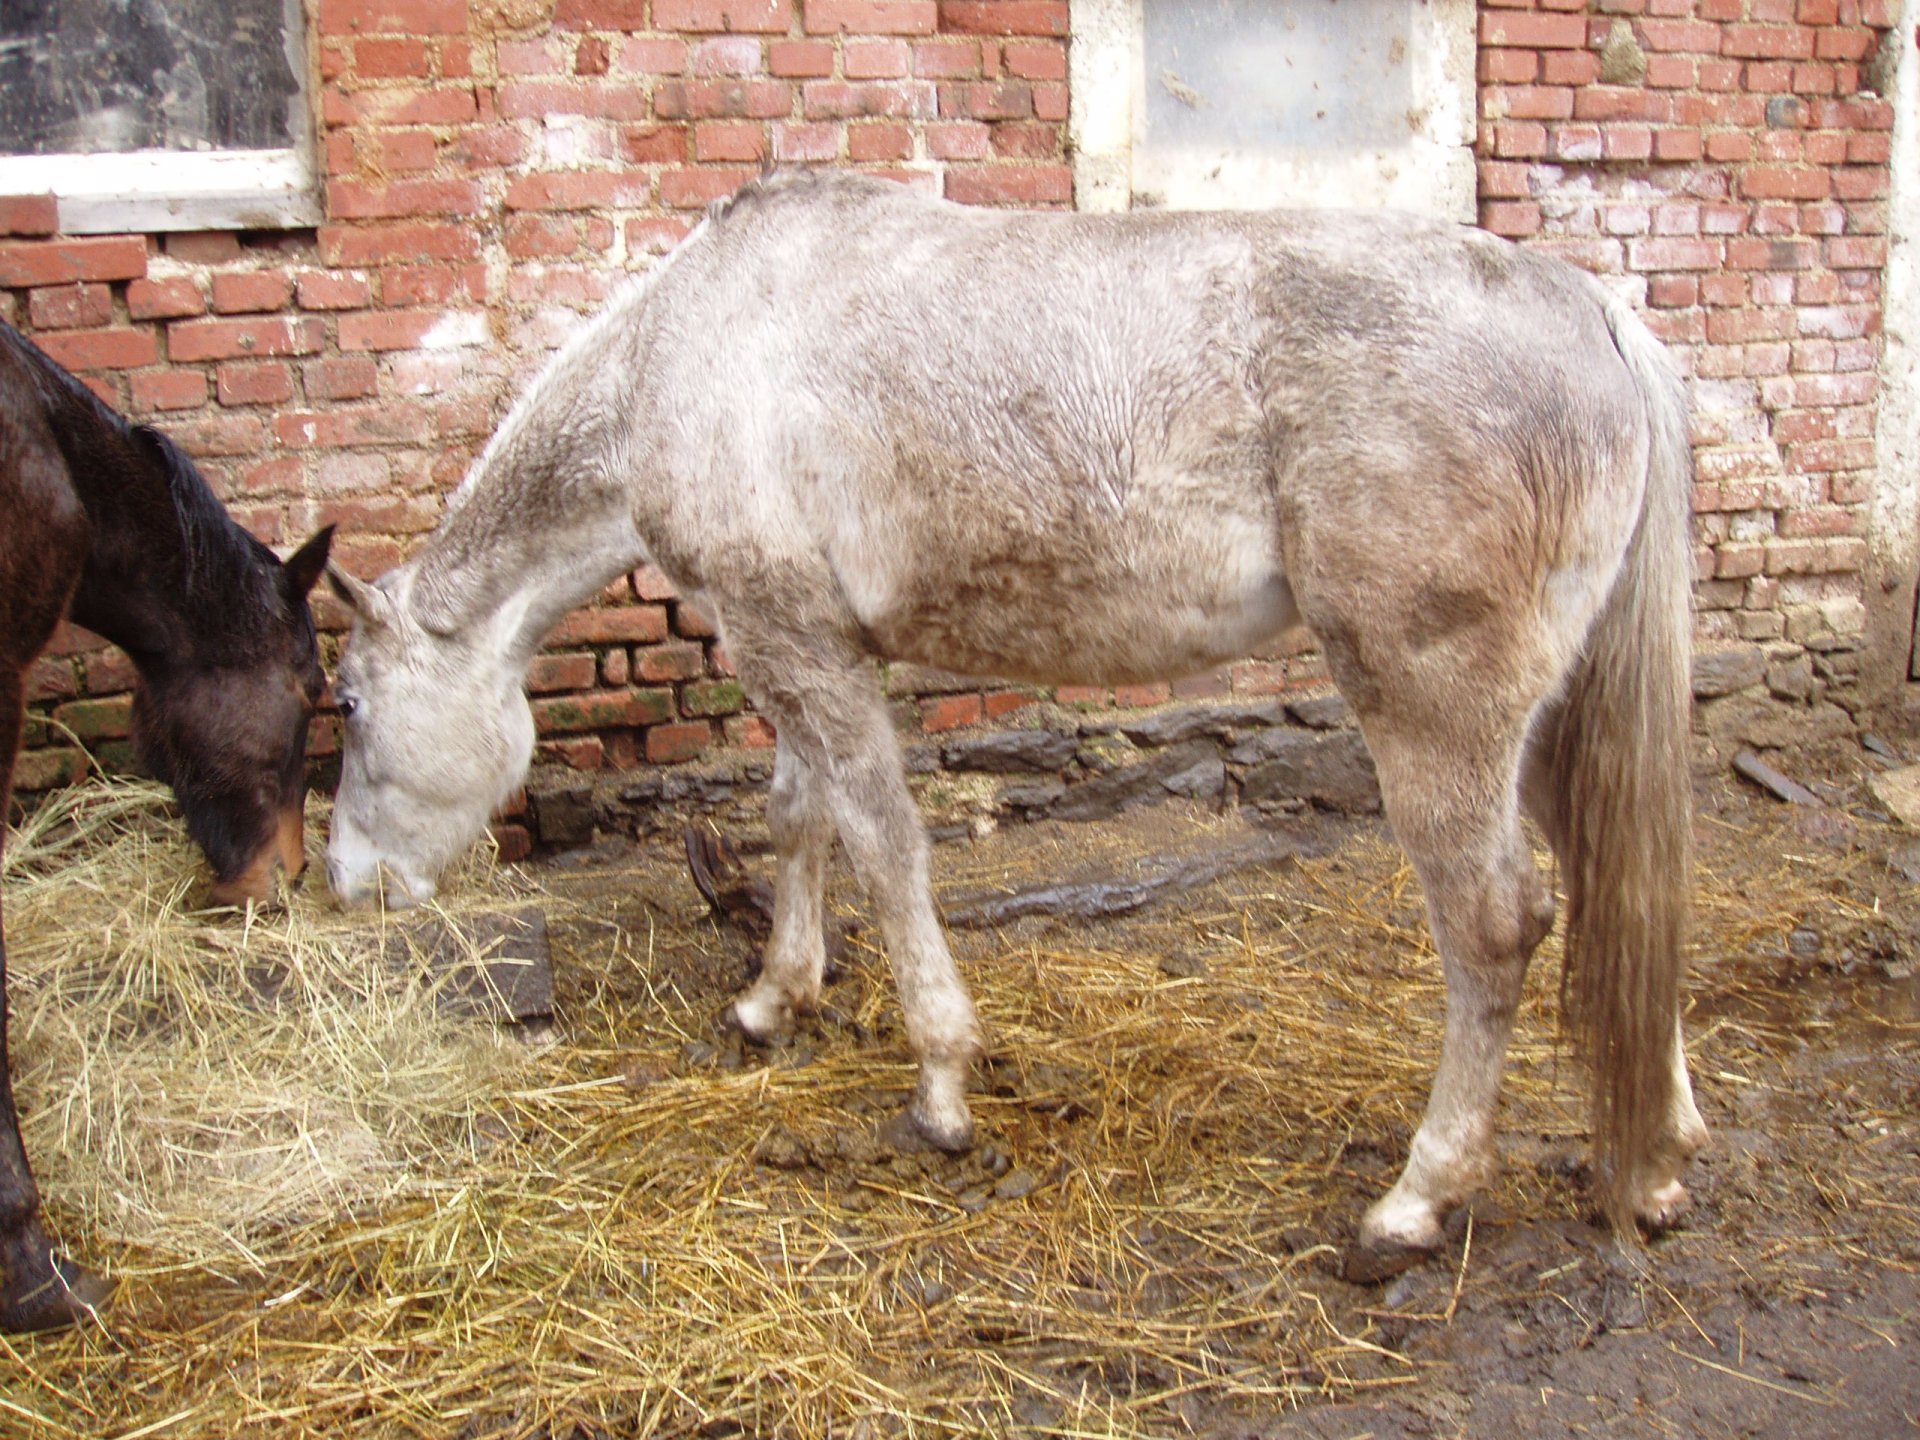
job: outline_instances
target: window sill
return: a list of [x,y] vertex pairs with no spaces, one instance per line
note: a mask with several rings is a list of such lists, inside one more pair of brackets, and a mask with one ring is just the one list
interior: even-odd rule
[[0,195],[54,194],[58,207],[58,230],[64,234],[141,233],[185,230],[306,228],[320,223],[322,211],[312,167],[303,153],[291,149],[217,152],[142,151],[123,154],[28,156],[0,156]]

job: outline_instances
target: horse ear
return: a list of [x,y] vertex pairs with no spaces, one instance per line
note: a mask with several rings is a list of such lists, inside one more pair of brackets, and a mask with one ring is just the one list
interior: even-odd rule
[[385,625],[391,616],[392,606],[390,598],[376,587],[330,564],[325,566],[325,572],[330,588],[369,626]]
[[285,578],[290,595],[296,598],[303,598],[309,594],[326,568],[334,527],[329,525],[320,530],[284,562]]

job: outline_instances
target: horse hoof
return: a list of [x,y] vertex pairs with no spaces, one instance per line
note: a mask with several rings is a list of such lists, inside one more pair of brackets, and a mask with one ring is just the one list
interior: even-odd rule
[[795,1012],[793,1006],[781,1001],[764,1002],[751,991],[736,999],[725,1012],[725,1019],[750,1043],[766,1047],[777,1046],[789,1036],[793,1028]]
[[1649,1190],[1636,1207],[1636,1217],[1643,1228],[1651,1234],[1657,1235],[1677,1225],[1691,1206],[1691,1200],[1683,1184],[1677,1180]]
[[115,1287],[113,1282],[63,1258],[53,1258],[51,1271],[31,1290],[17,1300],[0,1300],[0,1333],[25,1333],[69,1327],[83,1323],[105,1304]]
[[882,1143],[901,1153],[924,1153],[930,1151],[958,1154],[973,1148],[974,1126],[970,1115],[963,1116],[963,1123],[942,1126],[932,1123],[914,1103],[880,1123],[876,1133]]
[[1368,1243],[1357,1241],[1347,1247],[1343,1259],[1342,1274],[1349,1283],[1364,1285],[1379,1284],[1424,1262],[1434,1254],[1434,1248],[1388,1242]]

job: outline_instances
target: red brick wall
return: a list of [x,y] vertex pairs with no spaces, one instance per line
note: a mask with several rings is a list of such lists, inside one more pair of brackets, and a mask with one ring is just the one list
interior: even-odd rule
[[[186,445],[246,524],[279,545],[338,521],[343,563],[368,576],[397,561],[437,520],[443,500],[527,376],[622,277],[673,245],[709,202],[770,160],[850,164],[908,178],[970,204],[1069,205],[1067,0],[318,0],[311,6],[328,219],[314,231],[57,238],[44,199],[0,200],[0,311],[127,412],[163,425]],[[1603,0],[1596,5],[1483,3],[1480,22],[1482,221],[1493,229],[1560,252],[1626,285],[1698,378],[1702,636],[1768,642],[1778,692],[1798,703],[1847,692],[1862,615],[1886,207],[1889,106],[1856,90],[1895,0]],[[686,758],[721,744],[765,744],[704,618],[643,572],[567,621],[531,674],[546,755],[586,769]],[[70,633],[35,667],[25,789],[73,774],[78,757],[48,721],[56,719],[112,755],[125,732],[127,663],[112,651]],[[1275,653],[1179,686],[1058,697],[1094,706],[1204,693],[1271,691],[1322,677],[1315,656]],[[931,730],[1007,712],[1036,692],[986,693],[906,670],[890,678],[905,719]]]
[[1817,711],[1825,700],[1858,704],[1857,669],[1868,618],[1865,589],[1888,215],[1891,104],[1862,86],[1882,83],[1873,66],[1885,29],[1899,20],[1897,0],[1604,0],[1482,5],[1479,20],[1481,222],[1492,230],[1559,253],[1623,286],[1694,376],[1700,638],[1761,644],[1773,697]]

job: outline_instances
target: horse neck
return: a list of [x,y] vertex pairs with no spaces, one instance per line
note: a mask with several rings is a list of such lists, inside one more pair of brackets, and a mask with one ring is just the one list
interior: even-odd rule
[[209,622],[227,618],[237,597],[208,590],[206,568],[209,559],[227,559],[247,543],[210,495],[186,497],[203,502],[184,508],[176,484],[204,485],[195,474],[171,477],[158,449],[123,426],[94,430],[67,453],[69,476],[89,520],[89,550],[68,611],[74,621],[125,649],[141,668],[183,654]]
[[630,389],[629,333],[617,308],[594,323],[555,358],[510,413],[454,499],[452,508],[416,560],[412,596],[415,615],[432,630],[477,634],[490,627],[517,675],[527,667],[545,636],[573,609],[594,596],[612,580],[646,562],[648,553],[632,522],[631,485],[639,483],[631,421],[620,401]]

